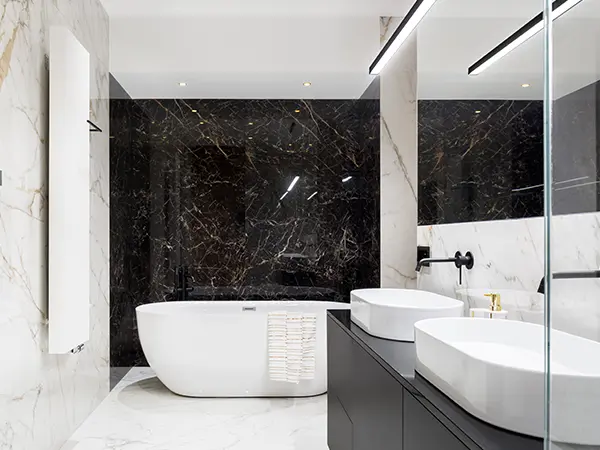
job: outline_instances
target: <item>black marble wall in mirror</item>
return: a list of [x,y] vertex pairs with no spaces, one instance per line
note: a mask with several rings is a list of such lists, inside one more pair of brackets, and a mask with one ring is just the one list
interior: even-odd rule
[[424,225],[533,217],[543,215],[543,105],[541,101],[485,100],[422,100],[418,102],[419,144],[418,166],[419,172],[419,224]]
[[553,129],[552,133],[553,155],[553,177],[554,181],[553,202],[553,214],[561,214],[582,213],[600,211],[600,178],[598,170],[600,166],[600,83],[596,82],[556,100],[553,105]]
[[[150,302],[175,300],[175,269],[187,266],[190,290],[188,300],[281,299],[347,301],[350,289],[379,285],[379,104],[378,100],[318,101],[223,100],[112,100],[111,105],[111,366],[130,366],[144,362],[135,325],[135,306]],[[289,193],[288,190],[295,177],[300,177]]]

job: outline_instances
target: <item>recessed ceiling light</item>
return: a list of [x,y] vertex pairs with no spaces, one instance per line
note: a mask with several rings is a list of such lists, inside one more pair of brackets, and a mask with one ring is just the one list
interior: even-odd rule
[[289,145],[290,148],[292,145],[291,143],[287,145]]
[[300,113],[301,112],[300,109],[296,109],[295,112],[296,113]]
[[201,120],[200,125],[204,125],[205,123],[206,122],[202,121]]
[[530,84],[526,83],[525,83],[521,85],[523,87],[521,88],[526,88],[530,87]]
[[191,112],[193,113],[197,113],[197,110],[196,109],[192,109]]
[[185,82],[179,82],[179,86],[182,87],[188,86],[187,85],[187,83]]
[[249,136],[251,137],[248,137],[249,140],[253,140],[253,137]]
[[481,110],[477,110],[476,109],[475,114],[480,114],[481,112]]
[[309,87],[313,84],[311,82],[307,81],[308,82],[304,82],[303,84],[305,87]]
[[251,126],[255,124],[253,122],[249,122],[248,125]]

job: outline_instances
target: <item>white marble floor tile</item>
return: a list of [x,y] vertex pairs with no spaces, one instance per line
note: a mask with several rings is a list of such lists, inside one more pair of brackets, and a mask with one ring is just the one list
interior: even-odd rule
[[133,368],[121,381],[62,448],[62,450],[283,450],[326,450],[326,396],[301,399],[201,399],[180,397],[167,390],[148,368]]

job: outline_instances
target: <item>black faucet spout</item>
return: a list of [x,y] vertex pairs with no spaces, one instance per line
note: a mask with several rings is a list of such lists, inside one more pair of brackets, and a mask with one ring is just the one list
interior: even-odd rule
[[454,258],[425,258],[418,261],[417,265],[415,270],[419,273],[423,266],[427,266],[432,263],[443,263],[450,262],[454,263],[457,259],[453,257]]

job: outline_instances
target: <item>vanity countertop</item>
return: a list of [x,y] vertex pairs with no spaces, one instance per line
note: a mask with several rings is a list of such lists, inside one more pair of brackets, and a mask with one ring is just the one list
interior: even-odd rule
[[480,420],[468,413],[441,392],[415,371],[416,355],[415,343],[393,341],[374,337],[368,334],[351,321],[351,315],[349,310],[329,310],[328,315],[383,367],[431,413],[449,430],[468,447],[474,450],[482,449],[489,450],[543,450],[543,440],[501,429]]

